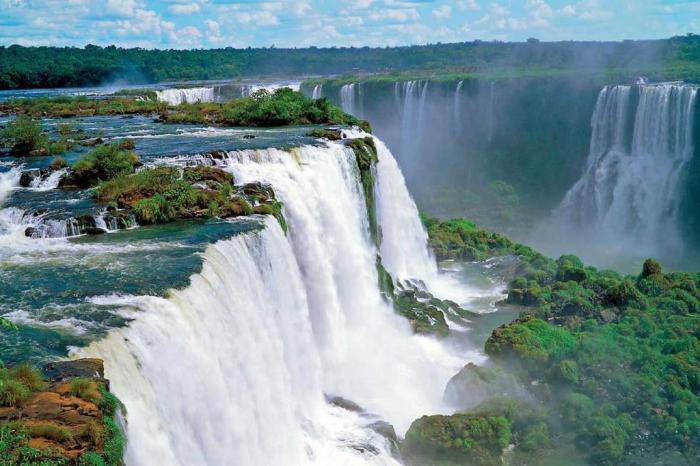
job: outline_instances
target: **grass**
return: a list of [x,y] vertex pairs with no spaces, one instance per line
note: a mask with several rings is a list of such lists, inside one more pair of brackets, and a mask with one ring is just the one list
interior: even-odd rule
[[99,403],[100,399],[100,392],[97,384],[94,380],[80,377],[71,380],[69,384],[69,393],[74,396],[93,403]]
[[73,439],[72,433],[66,428],[52,424],[46,423],[44,424],[35,424],[28,426],[28,432],[30,437],[34,438],[41,437],[58,442],[65,442]]
[[287,88],[281,88],[272,93],[265,90],[257,91],[251,96],[224,103],[201,103],[170,106],[166,103],[129,97],[114,97],[106,99],[87,99],[83,97],[62,97],[42,99],[18,99],[0,104],[0,113],[11,114],[19,114],[24,119],[49,116],[58,118],[80,116],[140,114],[158,114],[161,120],[168,123],[191,124],[210,124],[224,126],[269,127],[279,126],[323,124],[357,125],[369,132],[371,129],[368,123],[346,113],[325,99],[312,100],[300,93]]
[[108,180],[120,175],[133,173],[140,162],[138,157],[134,151],[128,148],[133,148],[133,143],[127,140],[123,142],[103,145],[99,146],[75,162],[72,166],[71,182],[80,187],[87,187],[96,186],[99,182]]

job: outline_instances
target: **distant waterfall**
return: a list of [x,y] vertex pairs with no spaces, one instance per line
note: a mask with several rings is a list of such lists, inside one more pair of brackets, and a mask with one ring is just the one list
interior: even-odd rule
[[[377,252],[370,235],[365,203],[353,152],[338,142],[321,147],[306,146],[288,151],[273,149],[236,151],[216,162],[243,183],[257,181],[271,184],[283,204],[290,232],[285,236],[274,219],[266,218],[265,229],[213,244],[205,253],[202,273],[193,276],[189,288],[172,292],[170,298],[98,296],[94,303],[121,304],[133,322],[77,354],[103,357],[115,392],[128,405],[128,465],[152,464],[154,458],[166,465],[234,464],[240,466],[371,465],[398,466],[385,439],[366,427],[375,420],[324,403],[324,394],[342,395],[392,423],[402,435],[414,418],[422,414],[445,412],[441,394],[447,381],[465,362],[463,357],[455,357],[437,340],[412,334],[408,321],[394,313],[379,291],[375,260]],[[380,147],[378,178],[381,205],[392,204],[394,218],[381,214],[381,227],[390,238],[414,240],[425,250],[424,238],[412,238],[422,228],[386,148]],[[409,273],[424,266],[404,266]]]
[[463,84],[463,80],[460,80],[457,84],[455,91],[454,98],[453,109],[455,124],[455,128],[458,130],[460,127],[460,114],[461,116],[460,107],[460,101],[462,88]]
[[554,213],[555,222],[594,235],[589,238],[623,242],[640,254],[650,254],[658,249],[679,251],[682,246],[677,219],[684,168],[694,154],[693,135],[693,119],[698,88],[691,85],[670,83],[664,84],[634,86],[607,86],[600,92],[592,120],[592,133],[589,156],[583,175],[569,191]]
[[315,85],[312,92],[312,99],[318,99],[322,97],[322,94],[323,86],[319,84],[320,85]]
[[347,113],[359,117],[359,113],[361,101],[361,83],[350,83],[342,86],[340,90],[340,100],[342,109]]
[[416,145],[416,135],[421,133],[424,127],[425,110],[429,81],[413,81],[399,82],[395,83],[395,98],[401,122],[400,129],[401,140],[399,151],[402,157],[413,152],[411,148]]
[[211,102],[215,101],[214,87],[196,87],[198,88],[166,89],[156,91],[157,100],[166,102],[171,105],[178,105],[184,103],[188,103]]

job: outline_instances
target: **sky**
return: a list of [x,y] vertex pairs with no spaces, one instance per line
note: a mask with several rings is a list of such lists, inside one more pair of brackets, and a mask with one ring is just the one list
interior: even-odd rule
[[600,40],[653,39],[700,32],[700,0],[382,0],[281,0],[277,1],[235,0],[0,0],[0,44],[82,46],[89,44],[152,48],[287,47],[324,46],[386,46],[479,40],[521,41],[533,37],[543,40]]

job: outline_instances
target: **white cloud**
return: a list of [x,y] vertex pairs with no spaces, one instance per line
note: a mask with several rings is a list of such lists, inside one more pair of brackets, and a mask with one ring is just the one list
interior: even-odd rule
[[270,11],[262,10],[263,11],[247,12],[241,12],[236,15],[235,18],[239,23],[244,24],[253,24],[261,26],[270,26],[277,25],[279,21],[276,15]]
[[432,11],[432,15],[436,18],[441,19],[448,18],[451,16],[452,12],[452,8],[448,5],[443,5]]
[[107,12],[123,17],[133,17],[136,13],[137,5],[135,0],[107,0],[105,7]]
[[355,0],[353,3],[353,7],[356,8],[361,9],[365,9],[371,6],[373,2],[373,0]]
[[606,10],[603,6],[601,6],[598,0],[582,0],[574,4],[569,4],[563,7],[560,11],[564,16],[575,17],[587,21],[592,21],[609,18],[612,14],[611,12]]
[[474,0],[460,0],[456,2],[459,9],[463,11],[467,10],[472,11],[479,11],[481,8],[478,3]]
[[411,21],[416,21],[420,20],[420,15],[415,8],[407,8],[403,9],[389,9],[372,11],[369,16],[373,21],[380,21],[391,20],[395,22],[403,23]]
[[169,11],[175,14],[190,14],[195,13],[201,10],[200,4],[193,2],[192,3],[180,4],[175,4],[168,7]]

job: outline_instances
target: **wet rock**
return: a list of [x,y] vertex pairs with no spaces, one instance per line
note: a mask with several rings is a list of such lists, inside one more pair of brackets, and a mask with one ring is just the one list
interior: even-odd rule
[[63,381],[78,377],[98,379],[104,379],[104,365],[103,360],[95,358],[85,358],[81,359],[66,361],[55,361],[44,364],[43,371],[48,380],[53,381]]
[[30,170],[23,171],[20,177],[19,184],[22,187],[30,187],[33,181],[37,178],[41,177],[41,170],[37,169],[32,169]]
[[342,131],[338,129],[324,128],[316,128],[307,134],[307,136],[335,141],[338,141],[342,139]]
[[240,188],[239,192],[244,195],[250,197],[259,202],[268,202],[275,199],[275,194],[271,185],[265,184],[259,182],[255,182],[244,185]]
[[247,134],[243,136],[243,139],[249,140],[251,139],[255,139],[256,137],[255,135],[251,134]]
[[87,138],[80,141],[79,140],[79,144],[83,146],[90,147],[98,145],[103,143],[104,142],[102,138],[100,137],[97,137],[93,138]]
[[364,409],[360,406],[354,402],[345,398],[338,396],[331,396],[327,395],[326,400],[329,404],[344,409],[348,411],[359,413],[363,413]]
[[383,437],[386,438],[390,445],[392,455],[400,460],[399,440],[394,428],[391,424],[383,420],[379,420],[369,425],[368,427]]
[[461,410],[472,408],[495,396],[505,396],[528,400],[531,396],[512,374],[509,374],[498,368],[492,367],[478,366],[472,363],[468,363],[449,381],[445,389],[444,396],[445,401]]
[[205,157],[207,157],[214,160],[223,160],[227,158],[228,156],[226,151],[220,150],[215,150],[205,154]]

